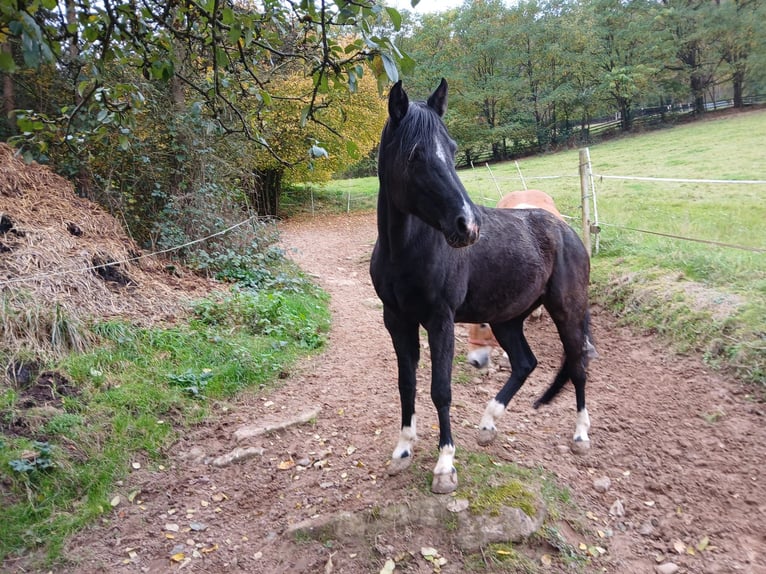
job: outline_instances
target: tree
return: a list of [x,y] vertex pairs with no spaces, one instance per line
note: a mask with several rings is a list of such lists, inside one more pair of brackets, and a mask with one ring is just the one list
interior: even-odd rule
[[[3,92],[10,106],[19,109],[20,134],[12,140],[29,158],[50,163],[61,173],[75,179],[78,192],[106,206],[127,223],[133,236],[148,245],[164,244],[163,233],[177,239],[186,222],[201,220],[197,213],[203,203],[192,195],[243,197],[237,185],[253,183],[253,173],[263,177],[248,190],[267,190],[273,196],[251,197],[251,203],[273,213],[278,201],[278,183],[300,177],[326,177],[321,161],[310,162],[309,152],[318,140],[328,147],[345,137],[343,146],[328,149],[331,159],[323,164],[337,166],[337,158],[369,146],[367,130],[350,131],[338,118],[369,103],[368,89],[372,74],[394,81],[397,77],[396,60],[407,61],[386,33],[400,27],[399,13],[369,0],[321,0],[299,3],[276,0],[212,0],[204,2],[155,1],[115,3],[98,0],[31,0],[0,5],[0,40],[16,47],[11,56],[0,55],[0,66],[10,87]],[[30,90],[19,93],[20,80],[27,76],[37,83],[35,98]],[[351,96],[362,85],[366,87],[359,106]],[[300,135],[284,141],[278,138],[290,131]],[[262,185],[272,174],[281,174],[269,185]]]
[[597,89],[606,98],[610,99],[619,113],[622,130],[629,131],[632,127],[635,105],[642,100],[642,95],[652,91],[654,85],[659,81],[666,62],[668,45],[662,26],[658,26],[655,16],[655,6],[646,0],[594,0],[588,7],[595,45],[590,54],[601,70],[602,74]]

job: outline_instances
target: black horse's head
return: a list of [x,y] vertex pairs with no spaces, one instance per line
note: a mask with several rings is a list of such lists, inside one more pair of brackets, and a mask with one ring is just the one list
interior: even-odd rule
[[390,92],[388,104],[389,116],[381,138],[378,167],[381,193],[386,193],[395,207],[402,212],[414,215],[441,232],[451,247],[462,247],[470,245],[478,239],[481,221],[478,211],[468,195],[454,168],[456,145],[449,135],[442,119],[447,107],[447,83],[443,78],[439,86],[426,102],[410,102],[400,80],[393,86]]

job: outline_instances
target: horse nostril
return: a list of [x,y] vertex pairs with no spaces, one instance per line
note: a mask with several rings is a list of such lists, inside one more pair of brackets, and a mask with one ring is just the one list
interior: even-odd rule
[[468,230],[468,226],[465,218],[460,216],[457,220],[456,225],[458,231],[462,234],[466,234]]

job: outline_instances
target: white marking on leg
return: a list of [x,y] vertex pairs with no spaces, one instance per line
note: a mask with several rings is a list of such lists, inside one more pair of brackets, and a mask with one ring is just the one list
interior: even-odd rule
[[394,459],[404,458],[403,455],[412,456],[413,452],[413,446],[417,439],[416,424],[416,417],[414,414],[411,419],[411,426],[406,426],[401,429],[398,442],[394,450],[392,457]]
[[589,442],[588,431],[591,425],[587,408],[586,408],[578,412],[577,419],[576,428],[574,436],[574,442]]
[[440,448],[439,458],[434,469],[434,475],[445,474],[450,474],[454,468],[454,461],[455,449],[454,445],[447,445]]
[[480,422],[479,427],[482,430],[495,430],[496,428],[495,421],[499,419],[505,412],[505,406],[494,398],[488,402],[488,404]]

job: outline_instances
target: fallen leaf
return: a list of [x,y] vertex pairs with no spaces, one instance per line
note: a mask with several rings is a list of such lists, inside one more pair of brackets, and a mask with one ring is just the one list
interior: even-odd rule
[[591,511],[587,511],[586,513],[586,517],[593,521],[597,521],[599,520],[597,516]]
[[675,540],[677,541],[674,541],[673,546],[677,553],[682,554],[686,551],[686,547],[685,543],[679,540]]
[[655,502],[651,500],[647,500],[649,501],[644,501],[644,505],[651,507],[655,505]]
[[350,446],[346,448],[347,455],[350,455],[354,453],[357,449],[358,448],[354,446]]
[[581,542],[578,547],[579,547],[580,550],[587,550],[587,548],[588,548],[586,544]]
[[421,555],[422,555],[427,558],[427,557],[431,557],[438,556],[438,551],[435,549],[431,547],[422,547],[421,550]]
[[392,559],[388,559],[385,563],[383,567],[380,571],[380,574],[392,574],[396,568],[396,564]]
[[204,553],[209,553],[214,551],[218,549],[219,548],[218,544],[213,544],[213,545],[209,547],[205,547],[201,549],[201,552]]
[[118,494],[111,499],[110,504],[113,507],[115,507],[119,505],[121,501],[121,498]]
[[278,468],[281,470],[287,470],[295,466],[295,462],[291,459],[290,459],[283,461],[278,464]]
[[496,549],[496,554],[501,555],[508,556],[512,555],[512,552],[506,550],[498,549],[497,551]]
[[167,539],[171,539],[169,540],[175,539],[175,536],[173,534],[169,533],[165,533],[166,540]]
[[184,560],[185,556],[186,555],[182,552],[178,552],[180,553],[173,554],[170,558],[172,561],[176,562],[180,562]]
[[212,495],[211,498],[214,502],[221,502],[228,499],[228,496],[224,493],[220,492]]
[[135,489],[136,490],[131,490],[128,494],[128,502],[133,502],[141,491],[140,487]]
[[543,565],[547,567],[552,565],[552,560],[551,556],[547,554],[543,554],[540,559],[540,560]]
[[695,554],[696,556],[696,552],[694,548],[695,547],[689,546],[686,549],[686,554],[694,556]]
[[708,548],[710,541],[708,536],[704,536],[697,544],[696,546],[697,550],[702,552]]

